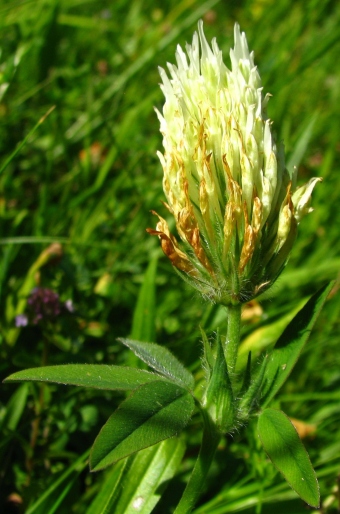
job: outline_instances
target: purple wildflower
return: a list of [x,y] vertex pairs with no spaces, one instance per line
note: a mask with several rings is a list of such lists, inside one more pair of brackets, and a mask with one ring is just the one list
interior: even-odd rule
[[15,323],[16,327],[22,327],[27,326],[28,322],[28,317],[24,314],[18,314],[15,319]]
[[59,299],[59,295],[50,289],[46,288],[37,287],[32,290],[27,302],[28,306],[28,311],[30,322],[37,325],[40,321],[47,320],[53,320],[58,317],[61,312],[61,304]]

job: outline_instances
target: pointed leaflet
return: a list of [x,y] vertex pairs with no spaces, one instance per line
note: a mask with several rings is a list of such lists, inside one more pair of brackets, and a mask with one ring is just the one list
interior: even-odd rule
[[318,316],[330,291],[334,283],[330,283],[315,294],[311,298],[285,329],[283,333],[278,340],[272,352],[267,357],[268,361],[265,374],[261,404],[263,406],[267,405],[275,395],[288,377],[292,370],[308,338]]
[[14,393],[11,397],[7,403],[6,408],[5,414],[1,422],[1,427],[6,428],[13,432],[15,431],[19,423],[21,417],[27,404],[27,399],[29,392],[29,384],[21,384]]
[[192,390],[194,386],[194,379],[192,375],[168,349],[154,343],[149,343],[126,339],[119,338],[118,340],[128,347],[142,360],[148,365],[164,376],[172,380],[181,386]]
[[160,499],[165,489],[176,472],[184,454],[185,446],[183,441],[179,438],[172,438],[161,442],[154,446],[143,450],[133,457],[130,457],[131,461],[131,467],[121,483],[121,494],[117,503],[112,510],[107,513],[131,514],[137,512],[141,514],[150,514]]
[[266,452],[276,468],[280,471],[289,484],[303,500],[313,507],[318,508],[320,500],[318,482],[307,452],[304,447],[293,425],[287,416],[281,411],[273,409],[266,409],[260,415],[258,421],[258,431],[260,439]]
[[86,511],[86,514],[108,514],[114,512],[114,508],[122,486],[122,483],[125,477],[124,473],[125,473],[129,460],[128,458],[118,462],[113,466],[103,482],[94,499]]
[[91,469],[97,471],[131,454],[178,434],[188,424],[194,408],[194,399],[186,390],[172,383],[164,381],[158,381],[143,386],[138,389],[115,411],[101,430],[95,441],[91,452],[90,463]]
[[15,381],[34,381],[47,382],[110,390],[129,390],[134,389],[146,383],[162,380],[162,377],[146,371],[132,368],[109,365],[75,364],[63,365],[49,366],[38,368],[34,368],[17,372],[5,379],[6,382]]
[[169,482],[176,472],[181,461],[185,450],[185,444],[181,438],[172,438],[161,442],[134,455],[115,463],[98,492],[85,514],[111,514],[115,512],[122,514],[130,514],[137,511],[141,514],[148,514],[152,512]]

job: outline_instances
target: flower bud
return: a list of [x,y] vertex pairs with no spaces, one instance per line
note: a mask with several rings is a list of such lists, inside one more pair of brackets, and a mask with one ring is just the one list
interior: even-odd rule
[[312,178],[308,183],[303,186],[299,187],[295,192],[292,197],[292,201],[294,206],[295,217],[298,222],[307,214],[313,211],[313,210],[310,206],[311,195],[316,183],[323,180],[320,178]]
[[148,229],[149,233],[159,236],[163,250],[179,273],[206,297],[224,304],[246,302],[263,292],[274,282],[286,263],[295,238],[297,225],[311,209],[309,205],[313,188],[320,179],[316,178],[294,192],[295,181],[285,168],[283,144],[276,145],[265,109],[270,95],[263,96],[260,76],[254,63],[254,54],[249,52],[245,34],[241,33],[237,23],[234,30],[235,46],[230,50],[231,70],[223,63],[222,54],[214,38],[210,47],[204,35],[201,21],[190,45],[186,45],[186,54],[179,45],[176,54],[177,66],[168,63],[170,79],[164,70],[160,69],[165,102],[162,114],[156,109],[163,138],[164,154],[158,153],[164,172],[163,186],[167,201],[166,207],[174,217],[181,245],[170,232],[166,221],[160,217],[156,229]]

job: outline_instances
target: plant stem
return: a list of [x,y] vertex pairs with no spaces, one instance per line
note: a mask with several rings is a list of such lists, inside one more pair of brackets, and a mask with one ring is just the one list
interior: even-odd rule
[[233,373],[235,369],[237,359],[238,349],[240,341],[241,317],[241,313],[242,305],[239,303],[234,305],[230,305],[227,307],[228,311],[227,315],[228,319],[227,336],[226,340],[225,355],[229,373]]
[[[35,413],[36,417],[32,422],[32,428],[30,440],[30,446],[31,450],[30,454],[26,460],[26,467],[28,471],[27,486],[30,482],[33,470],[34,452],[38,438],[41,418],[41,415],[44,408],[44,402],[45,384],[41,383],[39,386],[39,393],[38,402],[35,406]],[[49,342],[48,338],[44,336],[43,339],[43,349],[41,363],[42,367],[46,366],[48,362],[48,358]]]
[[220,440],[220,436],[215,425],[206,411],[201,410],[204,422],[204,427],[202,441],[200,451],[196,462],[188,483],[185,489],[180,501],[173,514],[189,514],[193,509],[203,490],[206,478],[215,454],[216,449]]

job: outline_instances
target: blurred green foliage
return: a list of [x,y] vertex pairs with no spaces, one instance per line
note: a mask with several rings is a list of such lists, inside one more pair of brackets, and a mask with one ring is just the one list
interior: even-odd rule
[[[271,345],[282,331],[281,316],[289,318],[304,299],[326,281],[337,277],[340,267],[339,240],[340,153],[339,126],[340,112],[340,4],[335,0],[244,0],[239,2],[184,0],[67,0],[3,0],[0,4],[1,47],[0,70],[0,367],[2,379],[16,370],[46,363],[106,363],[139,365],[115,338],[140,333],[167,345],[200,379],[200,323],[207,332],[225,328],[224,310],[205,303],[182,283],[162,254],[156,239],[147,235],[144,229],[156,223],[149,210],[162,208],[162,171],[155,151],[161,148],[161,137],[153,106],[162,107],[157,67],[173,61],[176,44],[190,41],[198,20],[203,18],[208,41],[216,36],[227,61],[235,20],[246,33],[267,92],[274,94],[268,106],[278,138],[285,141],[288,166],[298,166],[301,184],[314,175],[325,178],[313,194],[314,213],[304,220],[288,267],[268,297],[261,301],[262,310],[248,308],[249,319],[245,319],[244,338],[259,350]],[[0,508],[2,512],[53,513],[82,513],[97,499],[115,470],[90,475],[86,462],[88,448],[122,396],[113,393],[31,384],[2,386],[0,408],[1,443],[0,448]],[[303,355],[278,400],[288,414],[316,427],[316,433],[305,442],[319,477],[325,514],[337,513],[336,478],[340,471],[340,410],[339,293],[336,285]],[[229,512],[261,513],[277,512],[304,513],[305,508],[267,461],[251,426],[221,446],[197,513],[222,514]],[[49,326],[15,327],[15,316],[24,312],[29,291],[37,285],[55,290],[63,302],[71,298],[76,312],[64,313]],[[171,513],[192,465],[199,446],[195,430],[198,419],[194,418],[186,434],[187,451],[179,474],[172,481],[154,512]],[[154,266],[158,256],[157,273],[150,271],[144,276],[150,262]],[[139,323],[143,315],[148,325]]]

